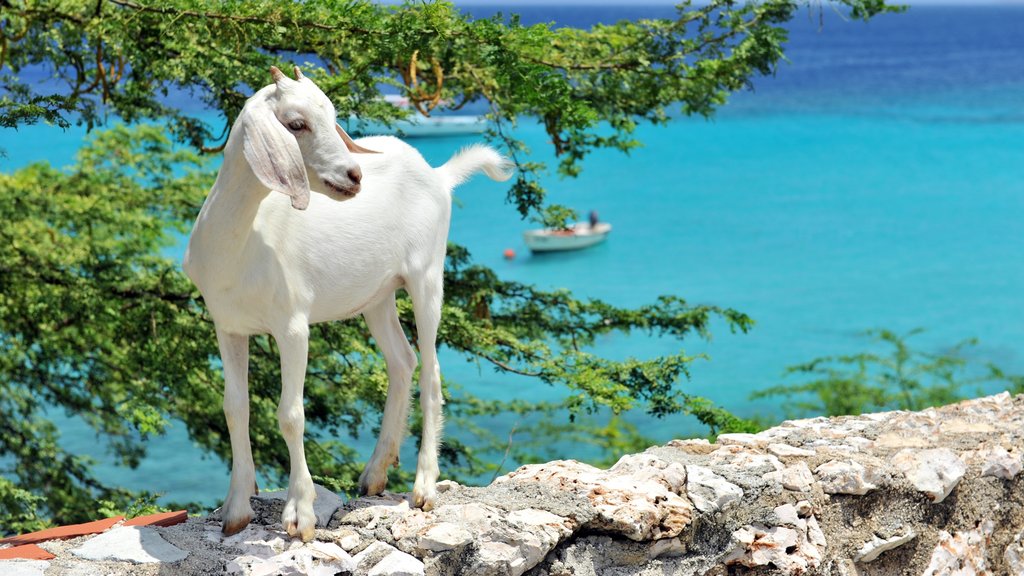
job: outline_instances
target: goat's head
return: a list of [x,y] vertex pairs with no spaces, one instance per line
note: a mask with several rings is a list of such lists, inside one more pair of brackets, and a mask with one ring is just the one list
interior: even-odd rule
[[286,77],[277,67],[270,67],[274,83],[262,89],[247,101],[235,125],[241,125],[244,158],[262,184],[290,196],[293,207],[301,210],[308,207],[310,190],[341,200],[353,197],[360,191],[361,169],[352,154],[359,153],[373,153],[354,143],[337,123],[335,108],[328,97],[296,67],[296,80]]

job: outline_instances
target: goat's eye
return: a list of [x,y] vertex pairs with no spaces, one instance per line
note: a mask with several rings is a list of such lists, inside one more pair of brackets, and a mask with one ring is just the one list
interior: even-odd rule
[[293,120],[286,125],[290,130],[294,132],[298,132],[303,130],[307,128],[306,123],[302,120]]

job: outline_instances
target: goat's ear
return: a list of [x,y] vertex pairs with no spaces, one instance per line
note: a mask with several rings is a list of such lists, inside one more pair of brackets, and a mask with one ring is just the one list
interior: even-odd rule
[[378,154],[379,152],[367,149],[356,144],[353,140],[344,130],[339,124],[336,124],[336,129],[349,151],[353,153],[370,154]]
[[243,149],[245,158],[253,171],[262,184],[269,188],[286,194],[290,197],[293,208],[304,210],[308,205],[310,198],[309,183],[299,146],[294,137],[277,119],[268,105],[263,105],[247,114],[247,121],[244,126],[243,139]]

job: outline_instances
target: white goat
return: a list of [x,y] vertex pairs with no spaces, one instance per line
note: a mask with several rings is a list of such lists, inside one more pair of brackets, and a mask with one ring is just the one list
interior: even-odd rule
[[[231,484],[222,510],[223,532],[230,535],[243,529],[253,517],[249,499],[257,491],[249,436],[248,335],[270,333],[280,348],[282,388],[278,412],[280,428],[290,453],[290,481],[282,522],[288,533],[308,541],[314,533],[313,486],[304,455],[303,385],[307,363],[309,324],[363,315],[386,360],[389,384],[380,437],[359,482],[363,494],[380,494],[387,484],[387,468],[396,462],[406,428],[410,385],[417,358],[399,323],[394,292],[403,286],[412,298],[418,334],[423,431],[412,504],[429,510],[435,502],[442,400],[435,344],[442,304],[442,277],[453,188],[480,169],[496,181],[509,178],[508,162],[488,146],[466,148],[439,168],[431,168],[416,150],[393,137],[372,137],[355,142],[337,125],[335,109],[328,97],[296,68],[296,81],[271,67],[273,82],[248,99],[226,143],[223,165],[194,226],[184,260],[184,269],[201,291],[215,324],[225,377],[224,407],[232,448]],[[360,154],[358,165],[351,152]]]

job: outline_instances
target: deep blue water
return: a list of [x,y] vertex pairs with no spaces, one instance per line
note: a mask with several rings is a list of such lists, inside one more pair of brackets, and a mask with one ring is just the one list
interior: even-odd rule
[[[937,351],[971,336],[982,339],[971,357],[1024,373],[1024,25],[1024,7],[918,7],[866,23],[845,21],[827,9],[821,27],[816,10],[794,20],[787,57],[774,77],[755,80],[755,91],[736,94],[713,120],[682,118],[665,127],[642,127],[637,133],[646,146],[626,156],[609,151],[592,154],[578,179],[548,178],[553,200],[586,212],[595,209],[616,227],[608,243],[585,252],[531,258],[520,238],[525,224],[504,201],[504,187],[479,177],[460,189],[450,237],[504,277],[628,306],[648,303],[661,294],[678,294],[695,303],[711,303],[743,310],[758,322],[750,334],[734,336],[719,326],[712,344],[617,336],[602,338],[596,352],[613,357],[649,357],[679,350],[708,353],[710,360],[697,362],[682,388],[746,415],[783,416],[779,403],[749,401],[750,391],[780,382],[784,367],[822,355],[860,351],[868,344],[860,333],[867,328],[928,329],[914,340],[924,349]],[[181,432],[153,444],[153,454],[137,472],[102,467],[106,479],[168,493],[174,499],[216,500],[226,488],[225,466],[215,459],[193,464],[197,454]],[[79,144],[82,131],[29,127],[0,133],[0,145],[10,156],[0,162],[5,171],[41,158],[65,165]],[[484,397],[558,398],[564,392],[521,378],[500,377],[487,367],[445,353],[441,366],[447,378]],[[551,21],[578,26],[636,17],[671,16],[671,7],[516,7],[524,22]],[[678,416],[654,421],[636,413],[644,432],[659,441],[700,431],[693,421]],[[475,138],[440,138],[414,142],[435,165]],[[526,120],[517,131],[540,160],[552,160],[546,134]],[[67,445],[99,454],[89,434],[71,433]],[[508,418],[492,423],[501,436],[516,423]],[[478,17],[493,13],[495,8],[466,8]],[[518,252],[511,262],[501,258],[506,247]]]

